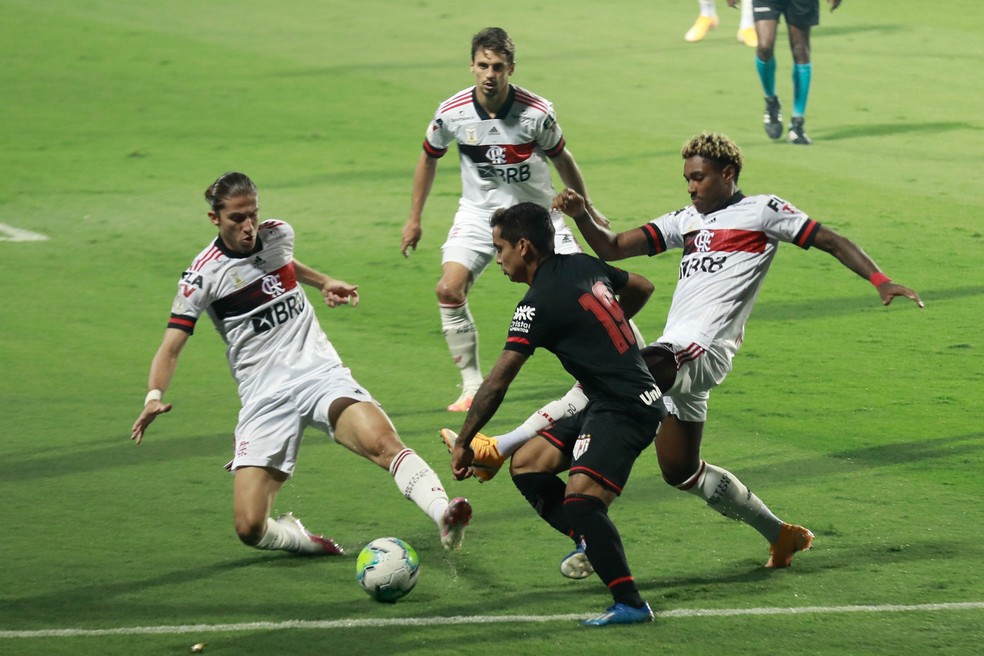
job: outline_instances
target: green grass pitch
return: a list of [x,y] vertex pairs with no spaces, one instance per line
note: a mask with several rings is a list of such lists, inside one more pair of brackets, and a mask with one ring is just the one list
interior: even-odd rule
[[[699,44],[682,40],[697,11],[696,2],[503,2],[490,6],[438,2],[240,1],[0,0],[0,270],[3,274],[0,352],[0,519],[0,654],[177,654],[205,641],[205,654],[764,654],[972,654],[984,639],[981,497],[984,286],[979,171],[984,145],[982,8],[969,0],[939,4],[846,2],[813,32],[814,77],[807,117],[811,148],[769,142],[761,127],[762,100],[750,49],[735,41],[739,14],[720,1],[721,26]],[[732,376],[713,394],[704,455],[735,472],[781,516],[814,529],[816,545],[787,571],[764,572],[767,549],[758,535],[662,484],[653,453],[640,458],[624,496],[613,508],[637,580],[658,614],[656,624],[590,632],[570,618],[601,611],[610,601],[597,579],[569,582],[556,569],[569,545],[538,520],[504,474],[487,485],[452,482],[437,430],[463,419],[444,412],[458,378],[441,337],[434,293],[442,242],[461,189],[454,152],[444,159],[425,214],[423,242],[408,260],[398,251],[423,131],[438,102],[470,84],[468,44],[472,33],[492,23],[506,27],[518,42],[515,82],[551,99],[596,203],[621,230],[688,203],[678,148],[702,129],[725,132],[744,148],[743,191],[779,194],[864,247],[890,276],[922,293],[925,310],[900,300],[885,309],[871,287],[821,252],[782,247],[753,314]],[[289,220],[299,234],[298,259],[361,286],[362,305],[317,312],[347,364],[388,410],[403,438],[439,471],[451,493],[469,496],[476,514],[461,552],[444,554],[433,525],[400,496],[387,474],[311,432],[277,504],[350,548],[346,558],[309,560],[244,548],[231,529],[231,478],[223,471],[239,406],[218,337],[206,324],[190,342],[168,396],[175,410],[155,423],[139,448],[128,440],[180,272],[213,234],[201,193],[218,174],[242,169],[259,183],[264,217]],[[354,558],[363,544],[385,534],[403,537],[421,554],[422,576],[412,595],[392,606],[371,602],[354,580]],[[491,267],[471,293],[486,371],[496,356],[522,290]],[[570,380],[545,352],[527,365],[489,430],[506,430],[567,389]],[[678,254],[624,263],[654,281],[658,290],[637,321],[647,338],[657,337],[676,278]],[[791,109],[790,56],[783,27],[777,45],[779,95]],[[49,239],[24,242],[24,230]]]

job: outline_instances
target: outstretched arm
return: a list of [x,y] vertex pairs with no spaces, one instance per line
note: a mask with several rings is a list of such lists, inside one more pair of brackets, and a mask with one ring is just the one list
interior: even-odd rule
[[409,257],[408,249],[416,250],[417,245],[422,235],[422,229],[421,224],[423,209],[435,179],[438,160],[422,151],[414,174],[410,214],[402,230],[401,251],[404,257]]
[[925,307],[917,293],[911,289],[895,283],[886,275],[880,271],[875,263],[857,244],[822,225],[813,241],[813,246],[831,254],[846,267],[872,283],[876,287],[884,305],[889,305],[896,296],[903,296],[911,299],[920,307]]
[[572,189],[566,189],[554,198],[552,208],[560,210],[574,219],[579,231],[600,259],[608,261],[618,260],[633,256],[647,254],[647,242],[641,230],[631,230],[627,232],[617,233],[597,222],[589,212],[583,195]]
[[328,307],[334,307],[338,305],[349,304],[353,306],[358,305],[359,300],[358,291],[358,285],[351,285],[341,280],[332,278],[326,274],[319,272],[303,264],[295,259],[293,262],[298,282],[317,288],[321,293]]
[[463,480],[471,475],[470,469],[474,456],[470,444],[476,433],[492,418],[499,407],[511,383],[527,360],[528,356],[509,350],[503,350],[495,364],[475,395],[470,409],[456,440],[451,459],[451,468],[454,479]]
[[552,160],[565,187],[575,191],[585,199],[585,209],[594,221],[601,226],[608,228],[610,224],[609,220],[598,210],[594,206],[591,201],[583,177],[571,152],[565,148],[560,155]]
[[160,414],[168,412],[173,408],[171,403],[163,403],[162,397],[168,388],[175,372],[179,356],[190,335],[185,331],[169,327],[165,332],[162,342],[152,361],[148,382],[148,393],[145,399],[145,405],[141,413],[133,425],[131,431],[131,439],[137,444],[141,443],[145,430],[156,418]]

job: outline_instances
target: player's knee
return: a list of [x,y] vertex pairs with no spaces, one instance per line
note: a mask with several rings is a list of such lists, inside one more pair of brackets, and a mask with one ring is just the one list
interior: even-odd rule
[[454,306],[463,304],[466,300],[466,290],[457,285],[448,284],[443,278],[438,282],[436,289],[436,295],[439,302],[444,305]]
[[237,535],[242,542],[249,546],[254,546],[259,543],[265,532],[266,528],[266,516],[255,515],[251,513],[237,513],[234,519],[234,524]]
[[757,47],[756,51],[758,59],[763,62],[768,62],[774,57],[774,48],[773,44],[764,45],[761,41]]

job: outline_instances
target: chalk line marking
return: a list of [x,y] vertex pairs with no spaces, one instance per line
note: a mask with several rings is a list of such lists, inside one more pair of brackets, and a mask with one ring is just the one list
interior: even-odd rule
[[13,227],[0,222],[0,241],[22,242],[23,241],[47,241],[49,237],[43,234]]
[[[0,639],[21,638],[84,637],[130,635],[195,634],[222,632],[243,632],[294,629],[319,629],[376,628],[400,626],[460,625],[473,624],[571,622],[590,616],[582,614],[563,614],[559,615],[520,615],[393,618],[385,619],[373,618],[317,621],[303,620],[225,624],[174,625],[93,629],[0,630]],[[930,612],[964,610],[984,610],[984,602],[944,603],[908,605],[860,605],[850,606],[770,607],[739,609],[681,609],[656,612],[658,618],[730,617],[756,615],[911,612]]]

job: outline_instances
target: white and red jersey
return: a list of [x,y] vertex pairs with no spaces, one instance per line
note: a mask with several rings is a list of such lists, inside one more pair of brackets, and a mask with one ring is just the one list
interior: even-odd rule
[[724,350],[729,357],[734,355],[743,340],[744,327],[780,242],[789,242],[808,250],[821,225],[781,198],[769,195],[744,196],[739,191],[724,208],[707,215],[700,214],[692,205],[657,218],[642,227],[649,242],[649,255],[655,255],[672,248],[683,248],[678,280],[661,339],[678,344],[694,344],[705,349],[714,346]]
[[491,214],[495,209],[529,201],[548,208],[555,194],[547,158],[556,157],[564,151],[565,141],[550,102],[518,86],[510,85],[509,97],[495,118],[491,118],[477,101],[475,86],[465,89],[441,103],[428,127],[422,147],[430,157],[441,158],[453,142],[458,144],[462,183],[462,194],[458,209],[471,213]]
[[268,219],[259,225],[256,250],[248,255],[232,252],[218,238],[200,253],[181,277],[167,327],[193,333],[197,320],[206,312],[227,345],[227,356],[232,373],[239,385],[239,396],[243,399],[275,393],[287,382],[340,365],[340,358],[318,323],[314,312],[296,278],[293,261],[294,233],[289,224]]

